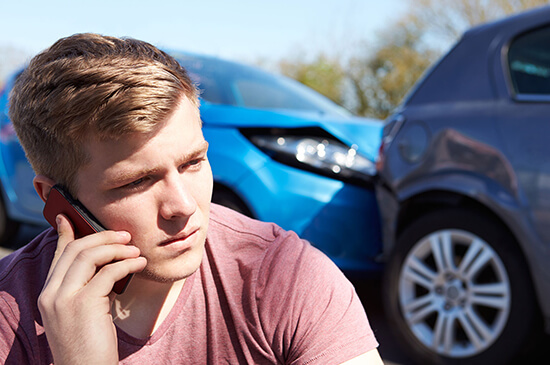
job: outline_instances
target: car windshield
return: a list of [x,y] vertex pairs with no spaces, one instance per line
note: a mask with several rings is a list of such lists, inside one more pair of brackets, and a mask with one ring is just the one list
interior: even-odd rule
[[280,109],[316,112],[324,114],[343,116],[352,116],[349,112],[318,93],[291,79],[277,75],[271,74],[252,67],[209,57],[203,57],[178,54],[173,54],[180,63],[187,69],[193,82],[197,83],[201,92],[201,98],[211,103],[250,108],[267,109],[275,110]]

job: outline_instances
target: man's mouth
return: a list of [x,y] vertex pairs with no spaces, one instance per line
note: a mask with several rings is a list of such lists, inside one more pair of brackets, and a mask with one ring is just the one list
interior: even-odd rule
[[195,237],[195,234],[199,232],[199,228],[195,228],[195,229],[180,234],[163,241],[158,245],[162,247],[171,246],[172,246],[176,245],[181,248],[185,248],[185,246],[191,246],[192,242],[191,242],[193,237]]

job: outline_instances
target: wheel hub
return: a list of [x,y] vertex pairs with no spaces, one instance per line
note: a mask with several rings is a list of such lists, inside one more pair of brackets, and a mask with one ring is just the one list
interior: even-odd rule
[[484,351],[498,338],[504,327],[510,308],[509,281],[502,263],[498,256],[487,243],[465,231],[455,230],[442,230],[424,238],[416,244],[409,254],[402,269],[400,288],[400,303],[406,320],[412,332],[425,346],[440,354],[455,358],[461,358],[475,355]]
[[466,284],[461,280],[457,279],[453,279],[449,281],[446,281],[444,285],[436,288],[435,293],[443,298],[444,306],[447,310],[452,308],[456,306],[464,306],[467,300],[468,292],[466,288]]

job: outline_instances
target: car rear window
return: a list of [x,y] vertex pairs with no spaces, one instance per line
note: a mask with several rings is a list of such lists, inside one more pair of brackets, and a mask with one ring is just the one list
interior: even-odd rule
[[550,95],[550,27],[545,27],[524,34],[515,39],[510,46],[508,54],[508,63],[513,87],[516,94],[533,95]]

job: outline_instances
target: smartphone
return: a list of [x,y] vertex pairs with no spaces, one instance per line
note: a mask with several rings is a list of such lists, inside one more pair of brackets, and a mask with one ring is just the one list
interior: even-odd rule
[[[67,190],[58,184],[53,186],[51,190],[43,211],[44,216],[49,223],[57,230],[56,220],[56,216],[61,213],[68,217],[73,226],[75,234],[75,238],[80,238],[87,235],[105,230],[105,229],[99,222],[84,206],[81,202],[73,198]],[[122,294],[126,289],[133,274],[131,274],[114,284],[113,291],[118,294]]]

